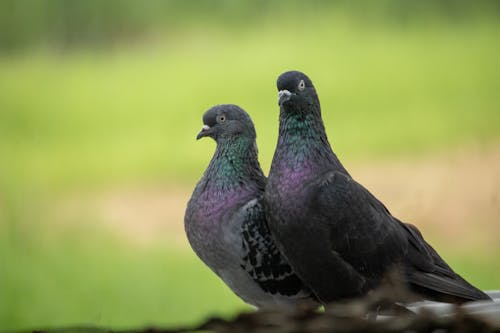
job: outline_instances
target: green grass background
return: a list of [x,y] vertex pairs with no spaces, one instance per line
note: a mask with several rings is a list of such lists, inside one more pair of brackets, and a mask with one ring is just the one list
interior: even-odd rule
[[[262,167],[268,171],[276,140],[278,121],[276,78],[284,70],[299,69],[311,76],[319,92],[329,137],[340,157],[347,162],[415,156],[468,144],[493,145],[500,137],[500,109],[499,22],[496,16],[477,15],[470,19],[456,21],[430,16],[401,23],[374,17],[368,18],[333,9],[284,12],[278,8],[261,19],[225,25],[191,18],[174,29],[161,28],[155,35],[104,48],[81,46],[62,50],[43,43],[19,51],[2,53],[0,62],[0,330],[82,324],[123,327],[151,324],[194,323],[212,314],[229,315],[246,307],[187,249],[174,246],[172,236],[166,234],[163,242],[137,247],[100,226],[104,223],[83,217],[76,225],[60,226],[50,223],[50,207],[67,192],[98,191],[117,184],[183,184],[192,188],[209,161],[215,144],[209,140],[195,141],[203,112],[216,103],[235,103],[248,110],[256,124]],[[499,288],[500,266],[492,248],[461,252],[443,252],[451,265],[481,288]]]

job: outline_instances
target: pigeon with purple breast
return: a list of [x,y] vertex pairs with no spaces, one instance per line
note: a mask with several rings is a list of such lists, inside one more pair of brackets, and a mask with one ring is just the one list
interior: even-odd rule
[[311,80],[303,72],[291,71],[282,74],[277,81],[280,111],[278,141],[265,191],[265,208],[269,218],[268,225],[279,249],[300,278],[323,304],[364,295],[378,287],[389,270],[397,270],[410,290],[423,299],[459,303],[477,300],[486,300],[491,298],[469,283],[455,272],[424,239],[416,227],[397,220],[377,198],[350,176],[331,148],[322,119],[319,98]]
[[228,285],[233,292],[246,302],[260,308],[308,306],[318,306],[316,298],[293,271],[274,243],[268,228],[262,202],[262,198],[266,181],[257,158],[256,134],[253,123],[248,114],[238,106],[229,104],[214,106],[203,115],[203,126],[196,139],[209,136],[217,142],[216,150],[203,176],[196,186],[185,212],[185,230],[191,246],[200,259]]

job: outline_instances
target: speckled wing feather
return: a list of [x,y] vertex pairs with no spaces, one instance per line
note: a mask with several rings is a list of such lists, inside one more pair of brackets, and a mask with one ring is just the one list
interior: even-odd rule
[[254,200],[252,203],[246,206],[244,214],[245,220],[242,224],[242,244],[244,255],[242,263],[242,267],[263,290],[272,294],[277,294],[300,298],[307,297],[311,297],[311,293],[304,285],[283,256],[280,253],[269,231],[265,216],[264,209],[260,200]]

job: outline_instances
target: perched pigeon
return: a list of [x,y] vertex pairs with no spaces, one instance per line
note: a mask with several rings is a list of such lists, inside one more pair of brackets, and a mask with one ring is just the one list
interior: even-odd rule
[[272,240],[265,218],[262,202],[262,197],[266,181],[257,158],[256,135],[252,121],[245,111],[234,105],[217,105],[206,112],[203,117],[204,126],[196,138],[211,137],[217,142],[216,151],[202,178],[195,188],[185,214],[185,230],[192,248],[205,264],[211,268],[241,299],[257,307],[292,307],[306,303],[318,304],[310,291],[303,284],[280,253]]
[[311,80],[303,73],[293,71],[282,74],[277,81],[279,95],[280,115],[279,136],[265,192],[265,206],[269,219],[268,223],[277,245],[301,279],[314,293],[322,303],[360,296],[374,289],[390,268],[398,270],[411,290],[424,299],[458,303],[475,300],[490,299],[487,295],[470,284],[453,271],[429,244],[424,239],[416,227],[402,222],[392,216],[385,206],[366,189],[350,177],[330,147],[322,120],[319,99]]

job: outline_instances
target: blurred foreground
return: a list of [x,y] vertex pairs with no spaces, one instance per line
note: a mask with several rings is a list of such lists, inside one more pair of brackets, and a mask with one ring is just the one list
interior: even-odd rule
[[319,333],[386,332],[430,332],[491,333],[500,332],[500,291],[492,291],[488,293],[492,300],[471,302],[458,306],[452,304],[433,302],[420,302],[409,304],[406,310],[402,307],[381,314],[380,307],[411,296],[397,285],[382,287],[364,298],[341,303],[332,304],[324,311],[319,311],[313,308],[290,311],[278,311],[269,309],[249,312],[244,311],[228,319],[215,316],[207,319],[200,324],[178,326],[174,328],[151,326],[144,328],[139,327],[120,330],[99,327],[95,325],[91,326],[77,326],[61,328],[54,328],[36,329],[37,333],[142,333],[192,333],[197,332],[230,333],[253,333],[257,332],[276,333]]

